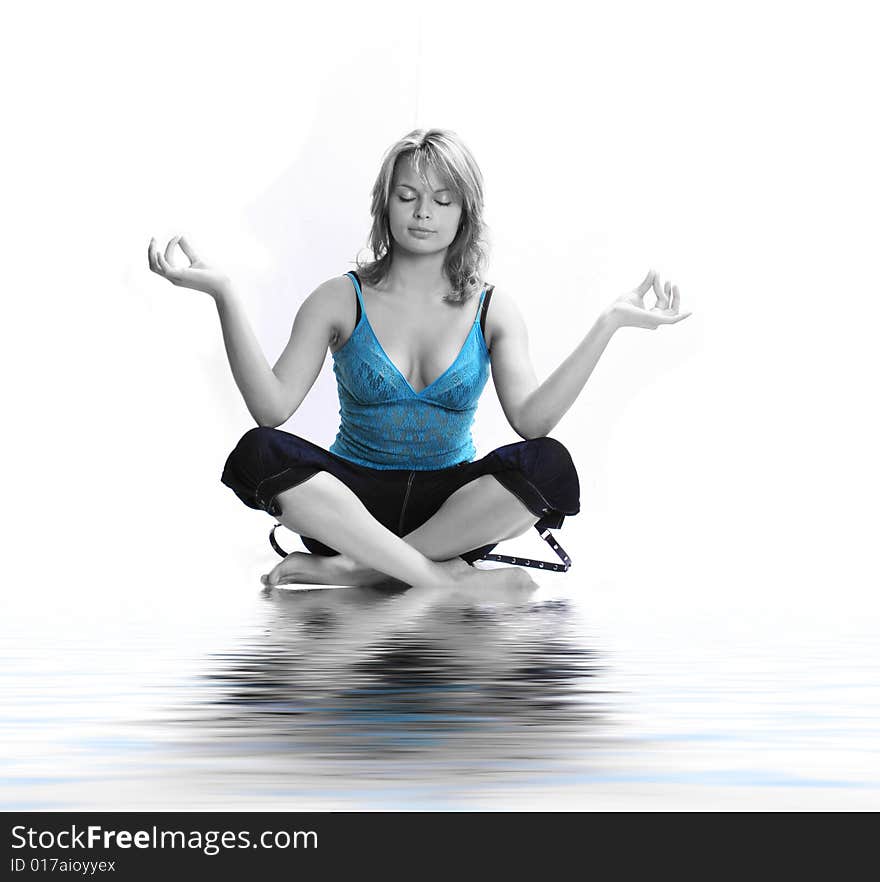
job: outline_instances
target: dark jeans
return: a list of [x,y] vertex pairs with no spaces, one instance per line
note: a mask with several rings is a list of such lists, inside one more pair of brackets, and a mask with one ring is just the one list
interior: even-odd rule
[[[226,461],[221,479],[247,506],[264,511],[277,518],[281,512],[276,500],[278,494],[304,481],[319,471],[328,471],[352,490],[376,519],[398,536],[404,536],[428,520],[456,490],[478,477],[491,474],[538,518],[541,526],[560,528],[565,516],[579,513],[579,484],[577,472],[566,448],[555,439],[544,437],[505,445],[472,462],[463,462],[449,468],[428,471],[373,469],[353,463],[293,434],[275,428],[255,427],[244,434]],[[335,555],[337,551],[312,538],[302,536],[303,545],[311,552],[323,555]],[[460,556],[470,563],[492,549],[494,544],[475,549]]]

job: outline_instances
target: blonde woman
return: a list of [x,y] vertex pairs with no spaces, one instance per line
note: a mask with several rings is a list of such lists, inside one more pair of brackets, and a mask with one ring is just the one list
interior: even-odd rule
[[[149,267],[174,284],[206,292],[215,299],[232,373],[257,426],[245,433],[227,459],[221,479],[247,506],[265,511],[301,537],[307,552],[292,552],[262,579],[268,585],[291,583],[367,585],[392,577],[412,586],[528,587],[532,580],[517,566],[484,571],[469,566],[498,543],[533,528],[556,527],[579,510],[578,474],[566,447],[548,436],[579,395],[611,337],[620,326],[652,328],[681,321],[679,289],[650,272],[639,287],[613,302],[554,373],[540,384],[530,360],[525,323],[513,298],[484,281],[482,174],[468,149],[452,131],[433,129],[410,132],[387,151],[372,192],[371,260],[318,286],[298,309],[289,341],[274,367],[268,365],[228,277],[203,262],[183,236],[174,237],[163,252],[150,240]],[[318,375],[328,348],[332,354],[340,401],[340,428],[329,451],[278,428],[296,412]],[[521,441],[498,448],[476,460],[470,425],[490,372],[505,415]],[[178,244],[190,266],[176,266],[171,256]],[[643,297],[652,287],[657,300],[647,309]]]

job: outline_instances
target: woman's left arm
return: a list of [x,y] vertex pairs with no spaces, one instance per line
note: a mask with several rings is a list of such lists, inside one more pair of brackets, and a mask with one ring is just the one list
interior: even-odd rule
[[[626,326],[655,329],[662,324],[675,324],[691,314],[678,312],[680,299],[677,287],[668,282],[662,287],[658,276],[652,270],[639,286],[616,300],[603,312],[578,346],[544,382],[539,384],[529,354],[525,322],[513,302],[505,298],[498,298],[495,315],[489,312],[492,372],[500,403],[511,426],[524,439],[543,437],[550,433],[578,397],[615,331]],[[657,302],[650,310],[644,306],[644,295],[653,287]]]

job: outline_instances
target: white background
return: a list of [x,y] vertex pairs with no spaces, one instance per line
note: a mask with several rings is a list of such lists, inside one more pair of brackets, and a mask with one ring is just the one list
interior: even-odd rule
[[[225,457],[251,421],[228,370],[214,304],[203,294],[173,287],[147,270],[146,243],[185,231],[199,250],[234,277],[270,363],[280,355],[299,304],[322,280],[348,270],[369,229],[369,193],[384,149],[415,126],[453,128],[469,144],[484,172],[493,250],[489,280],[514,294],[528,320],[537,372],[546,377],[586,333],[601,308],[653,268],[679,285],[689,320],[654,332],[625,329],[614,338],[579,400],[553,433],[572,450],[582,481],[582,512],[562,532],[585,588],[624,590],[635,604],[660,607],[673,595],[703,609],[784,620],[808,599],[845,618],[877,616],[877,349],[878,135],[876,34],[867,3],[666,3],[416,4],[381,0],[370,4],[35,3],[7,13],[0,45],[5,116],[2,173],[4,332],[6,611],[123,607],[170,620],[186,589],[251,592],[275,558],[265,541],[271,519],[242,505],[218,480]],[[337,404],[329,359],[321,379],[287,428],[327,446],[336,434]],[[478,452],[515,440],[489,387],[476,420]]]

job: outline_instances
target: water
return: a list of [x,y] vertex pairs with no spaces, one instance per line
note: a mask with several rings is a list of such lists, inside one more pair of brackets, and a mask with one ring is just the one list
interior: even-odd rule
[[0,697],[2,809],[424,809],[879,808],[880,795],[880,673],[870,623],[830,616],[829,609],[791,609],[672,600],[663,604],[634,603],[620,587],[586,585],[574,575],[541,574],[541,587],[527,603],[427,602],[404,593],[349,589],[294,592],[285,590],[179,594],[169,605],[140,603],[136,595],[89,606],[36,602],[4,616]]

